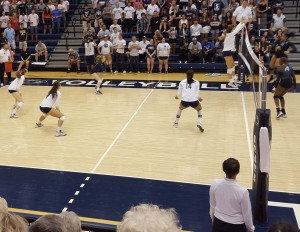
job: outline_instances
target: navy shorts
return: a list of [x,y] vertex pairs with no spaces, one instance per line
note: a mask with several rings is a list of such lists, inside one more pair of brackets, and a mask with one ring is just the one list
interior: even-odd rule
[[102,64],[104,63],[98,62],[93,68],[91,71],[91,74],[99,72],[102,72],[106,70],[106,65]]
[[232,52],[230,51],[223,51],[223,56],[225,57],[232,56]]
[[170,58],[167,56],[159,56],[158,59],[161,60],[168,60]]
[[9,93],[13,93],[18,91],[17,90],[8,90]]
[[51,110],[53,108],[45,107],[41,107],[40,105],[40,111],[43,113],[48,114]]
[[200,104],[199,101],[190,102],[182,101],[181,100],[181,105],[187,108],[190,107],[195,108]]

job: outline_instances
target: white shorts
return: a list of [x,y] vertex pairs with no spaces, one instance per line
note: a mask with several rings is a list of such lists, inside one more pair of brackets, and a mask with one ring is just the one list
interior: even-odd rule
[[19,41],[19,49],[21,50],[24,48],[22,47],[27,47],[27,42],[25,41]]

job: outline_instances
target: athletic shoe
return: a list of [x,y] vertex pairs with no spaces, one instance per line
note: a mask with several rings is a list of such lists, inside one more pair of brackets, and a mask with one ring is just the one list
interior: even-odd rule
[[178,128],[178,122],[174,122],[173,126],[174,128]]
[[55,136],[58,137],[66,136],[68,134],[64,133],[61,129],[60,131],[56,131],[56,132]]
[[116,71],[115,69],[114,73],[118,73],[117,69]]
[[140,72],[141,71],[136,72],[139,74]]
[[113,70],[110,70],[111,73],[113,73]]
[[239,80],[234,80],[234,83],[238,84],[242,84],[243,82]]
[[278,119],[284,115],[282,112],[283,111],[278,111],[277,114],[276,118],[277,116],[277,120]]
[[2,87],[5,85],[2,83],[0,85]]
[[286,118],[287,118],[287,114],[285,113],[283,113],[281,117]]
[[180,65],[182,62],[183,61],[179,61]]
[[166,71],[165,74],[168,74],[168,71]]
[[39,122],[40,123],[36,123],[35,126],[35,128],[38,128],[43,126],[43,124]]
[[96,89],[95,94],[100,95],[103,93],[99,90],[97,91]]
[[123,72],[123,74],[126,74],[127,73],[125,69]]
[[189,62],[187,61],[183,62],[186,64]]
[[19,117],[15,114],[11,114],[10,117],[11,118],[17,118]]
[[239,86],[237,86],[239,85],[233,82],[229,82],[228,85],[229,86],[235,89],[238,89]]
[[204,132],[204,130],[202,126],[198,124],[197,127],[199,128],[200,132]]
[[67,70],[67,73],[70,73],[70,70]]
[[80,73],[80,70],[78,70],[77,73]]
[[132,71],[129,71],[129,73],[132,73]]

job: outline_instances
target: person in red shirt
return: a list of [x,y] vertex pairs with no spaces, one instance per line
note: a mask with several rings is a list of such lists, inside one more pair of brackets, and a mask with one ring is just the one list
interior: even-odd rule
[[18,18],[16,13],[13,13],[13,14],[10,18],[11,27],[15,30],[16,38],[18,41],[18,33],[20,26],[19,22],[19,18]]

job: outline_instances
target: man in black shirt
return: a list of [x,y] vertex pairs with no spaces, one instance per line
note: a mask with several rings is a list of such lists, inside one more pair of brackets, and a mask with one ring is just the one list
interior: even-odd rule
[[31,55],[27,50],[27,46],[23,46],[21,53],[21,60],[20,64],[18,68],[18,71],[20,71],[24,64],[25,66],[26,64],[26,69],[29,70],[30,59]]
[[24,0],[21,0],[21,2],[18,6],[18,15],[27,14],[27,9],[26,4]]
[[0,38],[0,49],[2,49],[5,43],[6,45],[8,42],[6,37],[5,37],[3,32],[2,31]]
[[220,0],[216,0],[215,3],[214,1],[211,7],[212,9],[211,15],[217,14],[220,21],[221,23],[222,21],[222,15],[224,7],[224,3]]
[[20,50],[24,48],[22,47],[27,47],[27,31],[23,24],[21,24],[20,27],[18,34],[19,36],[19,48]]

